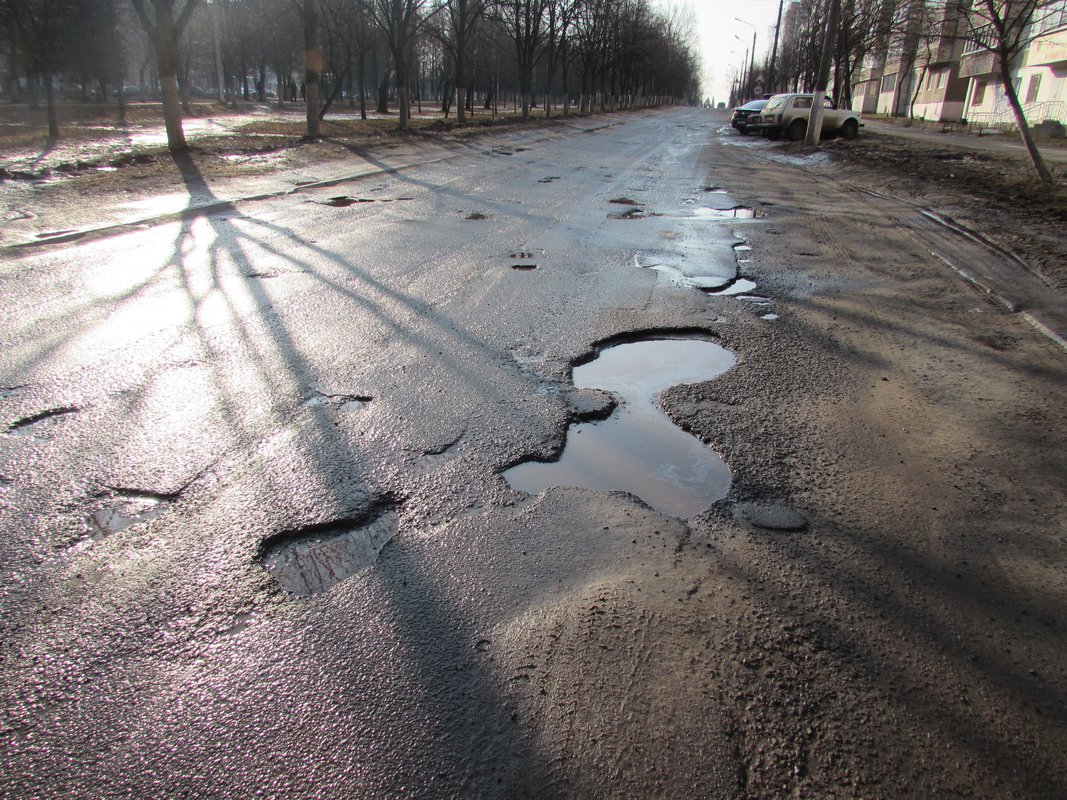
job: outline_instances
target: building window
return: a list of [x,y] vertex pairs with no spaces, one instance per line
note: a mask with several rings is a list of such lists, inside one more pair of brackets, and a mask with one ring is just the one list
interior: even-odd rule
[[947,82],[948,72],[947,70],[943,70],[938,72],[936,88],[940,90],[940,89],[944,89]]
[[984,102],[987,85],[985,81],[976,82],[972,100],[972,107],[981,106]]
[[1054,30],[1067,26],[1067,0],[1060,0],[1056,2],[1051,2],[1036,9],[1033,13],[1033,31],[1030,36],[1036,37]]
[[895,89],[896,79],[896,74],[884,76],[882,79],[881,86],[881,92],[885,93],[893,91]]
[[1027,89],[1025,103],[1032,103],[1036,102],[1039,92],[1041,79],[1041,75],[1037,74],[1031,76]]

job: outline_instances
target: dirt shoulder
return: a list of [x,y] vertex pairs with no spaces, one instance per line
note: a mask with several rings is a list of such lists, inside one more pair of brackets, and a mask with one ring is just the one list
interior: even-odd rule
[[[981,176],[1012,168],[996,159],[970,160],[922,152],[916,170],[901,170],[901,159],[916,164],[914,145],[875,138],[826,148],[833,158],[804,166],[778,158],[790,153],[723,145],[708,147],[706,172],[765,217],[744,231],[753,247],[749,271],[777,318],[724,305],[722,337],[739,356],[739,365],[709,385],[672,389],[664,403],[677,420],[722,451],[735,476],[730,503],[785,504],[806,516],[803,531],[732,519],[729,504],[700,520],[680,569],[690,570],[696,597],[717,608],[699,663],[713,676],[732,719],[745,797],[1060,797],[1067,791],[1067,648],[1066,643],[1067,463],[1062,446],[1067,420],[1061,399],[1067,368],[1065,352],[948,268],[900,209],[869,191],[906,193],[941,212],[977,222],[996,216],[993,234],[1017,230],[1020,253],[1041,260],[1042,272],[1062,281],[1063,227],[1036,201],[1012,201]],[[701,623],[680,608],[662,629],[700,629]]]
[[303,108],[254,107],[240,112],[207,105],[185,122],[189,150],[179,155],[170,154],[157,110],[149,106],[133,106],[125,123],[117,124],[110,118],[92,117],[63,127],[63,138],[52,147],[43,142],[40,125],[0,124],[0,245],[49,240],[76,232],[187,214],[196,209],[247,198],[293,191],[305,186],[386,172],[470,151],[500,138],[559,135],[612,123],[613,114],[522,120],[513,114],[491,117],[482,112],[462,128],[438,113],[416,117],[409,132],[397,132],[395,115],[373,115],[365,121],[352,109],[322,122],[322,139],[305,141]]
[[[1067,240],[1063,233],[1067,226],[1067,163],[1048,163],[1058,185],[1052,190],[1042,189],[1026,156],[980,151],[946,142],[942,145],[890,134],[867,134],[852,142],[837,139],[826,142],[821,150],[833,159],[826,171],[856,183],[933,208],[979,231],[1004,248],[1016,254],[1060,289],[1067,289]],[[786,151],[805,152],[803,146],[787,146]]]

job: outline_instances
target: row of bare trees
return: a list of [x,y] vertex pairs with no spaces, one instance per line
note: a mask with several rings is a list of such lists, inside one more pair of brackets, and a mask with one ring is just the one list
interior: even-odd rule
[[15,100],[21,92],[42,93],[49,109],[49,136],[58,138],[54,93],[56,84],[74,83],[97,99],[119,98],[121,114],[126,79],[132,74],[162,99],[170,148],[185,148],[181,117],[191,95],[210,91],[221,100],[268,99],[268,86],[275,86],[278,103],[300,99],[307,103],[307,135],[318,136],[319,122],[341,97],[359,103],[365,117],[370,87],[378,110],[385,110],[390,91],[394,92],[402,130],[410,123],[412,90],[440,101],[447,114],[454,107],[460,124],[475,110],[472,87],[479,88],[488,108],[501,92],[516,95],[526,119],[542,93],[550,116],[553,96],[562,98],[564,115],[574,108],[617,107],[668,101],[695,102],[699,96],[699,65],[690,18],[651,0],[0,0],[0,39],[7,61],[7,93]]

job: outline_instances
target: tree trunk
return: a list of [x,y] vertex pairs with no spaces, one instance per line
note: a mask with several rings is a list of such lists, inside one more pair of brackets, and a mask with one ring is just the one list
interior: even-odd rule
[[53,143],[57,141],[60,135],[57,114],[52,76],[51,71],[46,68],[44,75],[47,120],[48,124],[48,139],[49,143]]
[[1011,64],[1005,52],[999,51],[997,55],[1002,80],[1005,87],[1005,91],[1025,147],[1040,180],[1044,188],[1051,190],[1054,186],[1054,179],[1036,145],[1029,125],[1022,108],[1012,80]]
[[160,30],[158,40],[155,44],[157,56],[157,65],[161,89],[164,118],[168,141],[168,147],[171,152],[178,152],[186,150],[187,146],[182,125],[182,108],[178,90],[177,73],[177,42],[172,30]]
[[359,82],[360,106],[361,120],[367,120],[366,94],[365,73],[365,61],[366,63],[365,53],[361,49],[359,61]]
[[326,100],[318,114],[320,120],[324,118],[329,109],[340,94],[345,80],[348,76],[348,69],[341,75],[335,76],[334,80],[328,83],[329,93]]
[[318,50],[317,35],[318,17],[317,0],[304,0],[303,15],[305,46],[306,123],[306,139],[319,139],[321,129],[319,111],[319,80],[322,60]]
[[562,113],[564,117],[568,117],[570,113],[570,103],[569,72],[569,64],[567,56],[567,39],[564,37],[562,48],[562,72],[561,77],[562,81],[563,101],[563,109]]
[[465,56],[463,49],[463,43],[459,43],[456,49],[454,68],[457,110],[457,120],[459,125],[464,125],[466,122],[466,86],[467,82]]
[[404,83],[398,83],[397,88],[399,111],[399,121],[398,126],[401,131],[407,131],[410,115],[408,88]]
[[908,111],[908,126],[914,119],[914,106],[917,100],[918,95],[920,92],[929,67],[929,59],[923,66],[914,90],[911,94]]
[[378,96],[377,113],[385,114],[388,113],[388,73],[383,79],[382,83],[378,89]]

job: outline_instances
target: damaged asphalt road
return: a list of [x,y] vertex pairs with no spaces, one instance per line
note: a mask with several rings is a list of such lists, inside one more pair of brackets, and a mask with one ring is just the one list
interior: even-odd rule
[[[789,191],[804,165],[777,162],[723,130],[723,115],[687,109],[626,116],[582,133],[488,137],[441,162],[264,199],[113,236],[6,255],[0,263],[0,427],[0,595],[4,659],[0,794],[41,797],[503,797],[1060,796],[1067,791],[1064,492],[1062,384],[1065,354],[898,231],[888,212],[827,180],[812,197]],[[669,336],[717,341],[737,358],[718,378],[666,390],[660,403],[677,425],[722,454],[733,478],[726,498],[683,520],[627,493],[560,487],[533,496],[510,486],[503,473],[521,463],[559,457],[571,423],[627,413],[602,391],[572,385],[571,371],[614,343]],[[188,164],[185,183],[202,200],[209,189]]]

